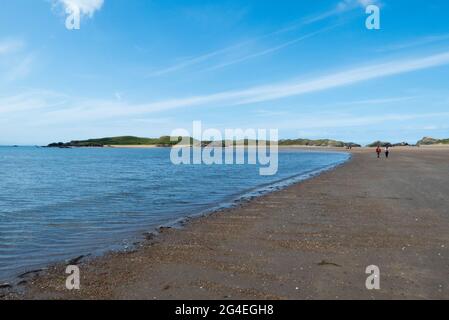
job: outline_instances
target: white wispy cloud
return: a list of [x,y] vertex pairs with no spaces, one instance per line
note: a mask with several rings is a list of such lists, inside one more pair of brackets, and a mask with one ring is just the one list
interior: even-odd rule
[[62,5],[65,10],[69,10],[71,12],[80,12],[83,16],[92,17],[93,17],[94,13],[102,8],[103,4],[104,4],[104,0],[54,0],[54,3],[57,4]]
[[247,104],[267,101],[310,93],[349,85],[368,80],[401,74],[428,68],[449,64],[449,50],[442,53],[423,57],[395,60],[387,62],[369,65],[362,67],[349,69],[308,80],[302,81],[296,80],[280,84],[271,84],[242,90],[228,91],[213,94],[161,101],[152,103],[147,106],[147,111],[152,112],[183,107],[207,105],[213,104],[230,105]]
[[[401,102],[415,100],[419,98],[424,98],[424,96],[398,96],[396,97],[391,97],[375,98],[360,100],[354,100],[337,102],[325,104],[313,105],[307,105],[307,110],[333,110],[337,109],[346,112],[356,110],[360,110],[361,107],[370,106],[377,106],[393,104],[396,105]],[[254,112],[259,117],[281,117],[290,116],[293,114],[290,111],[259,109]],[[292,108],[291,104],[288,108]]]
[[334,104],[334,106],[337,105],[341,106],[344,105],[372,105],[387,104],[401,102],[412,100],[413,100],[419,97],[420,96],[406,96],[404,97],[394,97],[380,98],[361,100],[345,102]]
[[[105,100],[91,99],[82,100],[75,98],[66,99],[67,103],[56,109],[43,112],[45,121],[49,122],[70,119],[70,121],[86,119],[90,120],[119,117],[131,118],[148,114],[180,108],[193,107],[230,106],[249,104],[274,100],[356,84],[360,82],[417,71],[449,64],[449,50],[442,53],[428,56],[394,60],[382,63],[375,63],[362,67],[352,68],[318,77],[306,80],[292,80],[288,82],[271,84],[239,90],[221,92],[175,99],[171,99],[147,103],[132,104],[126,101],[114,99]],[[354,103],[388,103],[403,101],[414,97],[395,97],[369,101],[360,101]]]
[[337,27],[340,25],[335,25],[330,27],[319,30],[315,32],[312,32],[294,39],[266,49],[246,55],[236,59],[220,63],[208,68],[207,68],[202,71],[211,71],[216,70],[232,65],[248,60],[263,56],[274,53],[283,49],[289,47],[314,36]]
[[338,2],[336,6],[333,8],[320,14],[304,18],[299,24],[309,24],[324,20],[359,8],[369,6],[367,5],[375,4],[380,5],[379,1],[375,0],[343,0]]
[[32,71],[35,58],[35,54],[31,52],[28,52],[25,50],[26,44],[23,40],[19,39],[9,38],[10,39],[0,40],[0,80],[9,82],[26,77]]
[[32,71],[35,60],[35,55],[31,53],[32,54],[28,54],[19,60],[5,72],[4,77],[5,80],[9,81],[13,81],[24,78],[29,75]]
[[27,90],[20,93],[6,96],[0,96],[0,114],[10,114],[8,115],[15,114],[21,115],[22,112],[28,113],[34,110],[38,111],[42,111],[63,105],[68,99],[68,97],[59,93],[47,90]]
[[242,47],[249,42],[243,42],[238,44],[207,53],[202,55],[184,60],[178,63],[171,66],[150,72],[147,76],[150,77],[159,76],[171,73],[188,67],[208,60],[212,58],[231,51]]
[[8,54],[13,53],[23,48],[24,47],[24,43],[22,40],[14,39],[5,39],[0,41],[0,55]]
[[426,119],[434,119],[449,118],[449,112],[434,112],[432,113],[393,114],[395,113],[388,114],[364,116],[356,116],[342,113],[340,114],[336,113],[328,114],[319,114],[312,116],[306,116],[302,115],[295,120],[287,120],[275,123],[279,129],[301,129],[299,130],[316,129],[345,128],[357,127],[373,125],[388,122],[405,122],[413,120]]
[[[193,66],[237,50],[264,39],[296,30],[304,26],[330,18],[369,4],[378,3],[376,0],[341,0],[335,7],[328,11],[316,15],[303,18],[287,26],[234,45],[226,47],[204,54],[194,57],[186,59],[180,62],[164,68],[158,69],[147,74],[147,77],[159,76],[168,74]],[[244,56],[219,63],[203,70],[204,71],[209,71],[218,69],[255,58],[278,51],[326,30],[320,30],[283,43],[255,52],[248,54]],[[331,26],[328,30],[337,26]]]
[[413,47],[422,46],[433,43],[438,42],[442,42],[446,40],[449,40],[449,34],[440,34],[436,35],[431,35],[418,38],[414,39],[410,41],[392,45],[377,49],[377,52],[385,52],[399,50]]

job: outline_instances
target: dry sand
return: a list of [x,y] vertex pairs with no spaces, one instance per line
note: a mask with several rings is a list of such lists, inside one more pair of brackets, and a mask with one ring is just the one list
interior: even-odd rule
[[[64,266],[56,266],[47,273],[29,280],[24,296],[9,296],[13,298],[45,299],[295,299],[449,299],[449,149],[392,148],[391,158],[378,160],[373,151],[353,150],[353,160],[340,167],[315,178],[259,198],[235,208],[192,220],[182,230],[168,229],[133,253],[112,254],[81,264],[81,290],[69,292],[65,288]],[[370,265],[377,265],[380,269],[380,290],[367,290],[365,268]]]

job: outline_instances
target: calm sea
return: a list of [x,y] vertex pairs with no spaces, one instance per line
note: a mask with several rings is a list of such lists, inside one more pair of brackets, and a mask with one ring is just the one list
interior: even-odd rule
[[279,156],[279,170],[275,176],[260,176],[257,165],[186,165],[176,166],[170,163],[170,149],[93,149],[53,149],[30,147],[0,147],[0,281],[10,279],[23,272],[85,254],[100,254],[108,250],[125,249],[141,238],[143,232],[152,231],[162,225],[171,224],[183,218],[203,213],[236,203],[236,201],[264,193],[307,178],[346,161],[350,156],[344,153],[303,152],[296,150],[281,150]]

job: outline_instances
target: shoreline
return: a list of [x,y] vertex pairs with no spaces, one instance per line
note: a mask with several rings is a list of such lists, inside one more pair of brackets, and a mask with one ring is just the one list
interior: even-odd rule
[[[278,149],[297,149],[313,151],[325,151],[348,152],[352,152],[352,153],[372,151],[374,147],[368,147],[364,146],[360,147],[353,147],[351,150],[344,147],[322,146],[293,145],[278,145]],[[169,149],[173,147],[182,148],[191,147],[190,145],[172,146],[148,145],[105,145],[101,147],[63,147],[65,148],[50,147],[54,149]],[[426,150],[449,150],[449,144],[432,144],[434,145],[396,146],[391,147],[391,150],[407,151]],[[0,148],[51,148],[47,146],[27,145],[12,146],[11,145],[0,145]],[[231,148],[248,148],[248,146],[240,146],[238,145]],[[230,147],[222,147],[225,149]]]
[[[372,150],[374,147],[355,147],[351,149],[348,149],[344,147],[322,146],[293,145],[278,145],[278,149],[286,149],[290,148],[295,149],[314,150],[331,151],[347,152],[354,151],[361,151]],[[165,149],[174,147],[178,148],[182,148],[191,147],[190,145],[177,145],[171,146],[149,145],[106,145],[102,147],[71,147],[74,148],[107,148],[130,149],[142,149],[161,148]],[[419,150],[420,148],[429,149],[449,149],[449,144],[435,144],[433,145],[409,146],[396,146],[391,148],[395,150]],[[228,148],[246,148],[249,146],[236,145],[238,146],[226,147],[221,147],[225,149]]]
[[[447,150],[429,150],[419,153],[396,149],[386,169],[371,153],[353,149],[353,159],[336,168],[310,179],[242,203],[235,207],[200,217],[187,219],[183,229],[162,229],[159,235],[146,241],[136,251],[110,254],[80,263],[82,291],[68,292],[64,287],[66,277],[63,265],[51,267],[45,274],[30,279],[22,294],[7,296],[3,298],[48,299],[154,299],[218,299],[222,298],[247,299],[281,299],[398,298],[428,298],[449,299],[447,273],[449,238],[447,232],[449,225],[445,199],[439,199],[438,187],[444,187],[448,181],[438,181],[433,170],[446,169]],[[375,257],[387,272],[386,279],[382,282],[387,289],[377,293],[364,289],[364,263],[373,264],[369,257]],[[410,180],[428,179],[427,184],[405,184],[405,189],[425,199],[416,199],[403,193],[397,184],[400,179]],[[425,170],[422,175],[419,171],[410,176],[404,165]],[[431,192],[435,192],[439,202],[435,202]],[[378,177],[378,173],[386,175],[384,179]],[[406,275],[418,275],[416,280]],[[348,193],[359,193],[348,198]],[[410,248],[417,249],[409,254]]]
[[[110,254],[117,254],[124,253],[137,249],[147,241],[145,239],[157,237],[163,230],[174,229],[181,229],[192,220],[206,218],[210,215],[219,214],[225,211],[235,209],[257,198],[262,197],[268,194],[281,191],[291,186],[316,177],[324,173],[335,169],[351,161],[352,155],[346,150],[339,150],[339,153],[348,153],[348,159],[308,172],[300,173],[295,175],[251,188],[240,194],[231,196],[218,203],[213,204],[208,208],[198,212],[194,212],[167,222],[157,226],[152,226],[148,228],[149,230],[142,233],[137,232],[132,236],[136,240],[131,248],[124,248],[115,250],[105,248],[100,254],[88,253],[55,262],[39,265],[25,269],[8,278],[0,281],[0,300],[2,297],[1,289],[12,289],[11,292],[22,291],[21,285],[28,281],[30,277],[39,276],[46,273],[50,270],[66,265],[71,261],[84,262],[87,258],[100,259]],[[337,151],[331,150],[309,150],[313,152],[321,152],[334,153]]]

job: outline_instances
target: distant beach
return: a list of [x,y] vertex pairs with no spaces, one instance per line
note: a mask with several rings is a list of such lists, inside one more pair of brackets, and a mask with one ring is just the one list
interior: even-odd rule
[[[128,253],[112,253],[104,257],[80,262],[82,290],[69,292],[65,288],[64,265],[55,266],[46,273],[30,278],[20,298],[35,299],[85,298],[112,299],[391,299],[449,299],[449,279],[447,275],[449,260],[449,198],[449,148],[407,148],[393,148],[390,159],[377,159],[372,149],[354,149],[352,161],[314,178],[252,200],[235,208],[227,209],[205,217],[192,219],[181,229],[161,229],[159,235],[151,237],[136,250]],[[381,290],[367,290],[365,268],[370,265],[380,266]]]

